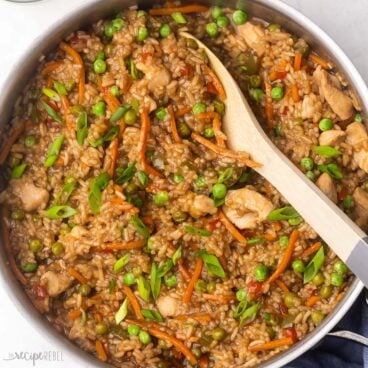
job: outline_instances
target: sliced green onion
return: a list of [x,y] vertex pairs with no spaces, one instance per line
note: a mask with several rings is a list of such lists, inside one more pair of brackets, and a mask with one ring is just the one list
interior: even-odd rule
[[244,324],[252,322],[256,317],[259,309],[259,304],[257,303],[248,308],[242,313],[240,317],[240,321],[239,325],[240,327],[244,326]]
[[45,102],[43,101],[41,101],[41,103],[48,115],[55,121],[61,124],[61,125],[65,125],[64,121],[62,119],[52,107]]
[[307,283],[311,281],[316,275],[322,266],[324,262],[325,258],[324,254],[324,250],[323,245],[318,251],[310,262],[307,266],[304,272],[304,275],[303,279],[304,283]]
[[114,181],[118,184],[122,184],[128,182],[134,177],[136,170],[136,162],[132,162],[134,163],[130,164],[124,169],[120,167],[119,166],[116,170],[117,177]]
[[49,88],[42,88],[42,90],[43,94],[50,98],[50,99],[55,101],[58,102],[60,101],[60,96],[53,90]]
[[65,85],[57,81],[54,81],[53,85],[58,94],[63,95],[65,95],[65,97],[68,93],[66,88]]
[[163,277],[165,275],[171,270],[174,265],[174,264],[172,260],[173,259],[169,259],[161,265],[158,269],[157,273],[159,277]]
[[319,170],[322,172],[328,173],[332,178],[339,180],[343,178],[343,175],[339,167],[334,163],[329,163],[331,164],[321,165],[319,166]]
[[187,22],[187,21],[184,15],[180,12],[175,12],[171,14],[171,16],[176,23],[181,24],[186,24]]
[[152,263],[150,277],[150,284],[152,295],[154,300],[157,300],[158,297],[160,292],[161,284],[161,277],[159,277],[157,267],[155,263]]
[[131,255],[129,254],[131,253],[128,253],[126,254],[117,260],[113,266],[113,269],[114,273],[117,273],[121,271],[124,266],[128,263]]
[[22,164],[15,166],[12,170],[11,175],[11,179],[16,179],[20,178],[23,174],[27,166],[27,164],[23,163]]
[[301,217],[300,216],[296,210],[292,207],[291,206],[287,206],[271,211],[267,217],[269,221],[287,220],[293,218]]
[[341,152],[337,149],[334,148],[330,146],[315,146],[313,149],[315,153],[316,153],[321,156],[328,158],[330,158],[337,157],[341,155]]
[[147,319],[152,321],[163,322],[164,320],[164,319],[161,314],[157,311],[152,310],[148,309],[142,309],[141,312],[143,316]]
[[54,203],[54,205],[62,205],[66,203],[75,189],[78,181],[74,180],[64,185],[61,190],[56,197]]
[[150,235],[148,230],[141,219],[136,215],[133,215],[131,218],[130,222],[135,228],[139,234],[146,238],[150,237],[148,236]]
[[212,232],[206,229],[202,228],[193,227],[193,226],[186,225],[185,227],[184,225],[184,230],[188,233],[192,235],[206,236],[205,237],[212,235]]
[[102,192],[106,187],[107,186],[110,179],[109,173],[105,172],[92,180],[90,184],[89,193],[89,203],[92,210],[93,214],[97,214],[99,211],[102,204]]
[[215,255],[209,253],[204,250],[199,250],[201,251],[197,252],[197,256],[203,257],[202,258],[204,263],[208,271],[212,274],[216,276],[221,278],[225,278],[226,276],[225,272],[218,259]]
[[175,252],[172,257],[172,261],[175,266],[179,260],[182,256],[182,246],[179,246],[179,247]]
[[147,280],[142,276],[142,275],[138,277],[137,282],[138,288],[138,292],[140,296],[143,300],[147,302],[149,301],[150,293],[150,286]]
[[233,317],[236,319],[240,317],[245,311],[248,305],[248,301],[245,299],[243,300],[241,300],[239,304],[237,306],[234,312],[233,313]]
[[54,219],[61,219],[70,217],[75,215],[76,214],[76,210],[68,206],[64,205],[56,205],[58,206],[53,206],[48,209],[45,214],[47,218]]
[[116,279],[112,279],[109,283],[108,290],[110,295],[111,294],[112,294],[116,285]]
[[78,144],[82,146],[86,137],[87,137],[88,133],[88,117],[86,112],[84,110],[79,116],[77,122],[77,131],[76,136]]
[[110,122],[113,123],[117,121],[123,117],[124,115],[131,107],[129,104],[124,104],[120,106],[119,106],[113,114],[111,115]]
[[230,168],[225,169],[220,175],[217,181],[217,183],[223,183],[230,179],[232,176],[233,172],[233,168],[232,167],[228,167]]
[[47,168],[51,167],[56,161],[60,153],[62,145],[65,139],[65,134],[62,134],[53,141],[50,146],[44,165]]
[[149,178],[147,174],[143,171],[139,171],[137,174],[138,180],[144,188],[146,188],[149,182]]
[[251,238],[247,240],[247,244],[250,245],[254,244],[263,243],[266,239],[263,237],[253,237],[255,238]]
[[124,302],[121,305],[118,311],[116,312],[115,317],[115,322],[117,325],[121,323],[126,317],[128,313],[128,298],[125,298]]

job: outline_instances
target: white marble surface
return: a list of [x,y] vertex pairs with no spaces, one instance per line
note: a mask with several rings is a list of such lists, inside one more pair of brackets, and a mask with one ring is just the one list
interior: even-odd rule
[[[330,35],[348,55],[362,75],[366,82],[368,82],[368,43],[367,0],[307,0],[283,0],[287,3],[295,7],[309,17]],[[89,0],[45,0],[39,3],[27,4],[11,3],[4,0],[0,0],[0,47],[2,51],[0,59],[0,92],[14,61],[21,56],[29,42],[35,38],[50,24],[57,19],[62,12],[67,12],[83,4]],[[49,351],[54,352],[55,348],[37,331],[32,328],[27,321],[14,307],[0,285],[0,299],[1,303],[0,312],[0,368],[22,368],[34,366],[31,360],[3,360],[17,352],[25,352],[36,353]],[[66,350],[55,356],[56,361],[39,361],[35,363],[35,367],[72,368],[85,368],[73,360]]]

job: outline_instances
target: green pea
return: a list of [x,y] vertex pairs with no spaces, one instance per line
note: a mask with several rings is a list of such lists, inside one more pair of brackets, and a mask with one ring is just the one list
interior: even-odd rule
[[124,274],[123,278],[123,282],[127,285],[131,285],[135,284],[136,280],[134,274],[131,272],[127,272],[129,273]]
[[163,24],[160,28],[159,32],[161,37],[164,38],[168,37],[172,32],[171,28],[169,24]]
[[101,335],[103,335],[107,333],[108,331],[108,325],[106,323],[102,322],[98,323],[95,327],[95,330],[96,334]]
[[331,286],[329,285],[323,285],[320,290],[319,293],[321,297],[327,299],[327,298],[331,297],[333,291]]
[[314,162],[312,158],[308,157],[305,157],[301,159],[300,163],[304,170],[308,171],[312,170],[314,166]]
[[306,174],[307,178],[314,182],[316,180],[316,176],[314,172],[312,171],[307,171]]
[[125,23],[123,19],[119,18],[117,18],[112,21],[112,26],[114,27],[115,31],[117,31],[124,27]]
[[363,117],[362,119],[361,113],[360,115],[359,113],[355,115],[354,120],[355,122],[359,122],[362,123],[363,121]]
[[213,197],[216,199],[223,199],[226,195],[227,191],[227,187],[223,184],[222,183],[218,183],[213,186],[212,191]]
[[261,86],[262,82],[262,80],[260,76],[258,75],[251,75],[249,78],[249,84],[252,88],[256,88]]
[[211,127],[207,128],[206,128],[203,133],[204,137],[208,138],[209,139],[214,137],[214,129]]
[[271,91],[271,96],[273,100],[279,101],[283,98],[284,94],[283,88],[279,86],[275,86],[277,87],[273,87]]
[[314,324],[316,325],[320,324],[325,317],[325,314],[318,310],[313,310],[311,313],[311,317]]
[[213,103],[215,111],[221,115],[223,115],[225,111],[225,104],[223,102],[216,100],[214,100]]
[[168,344],[165,340],[159,339],[157,344],[160,349],[164,350],[168,350],[170,348]]
[[294,260],[292,264],[292,267],[294,271],[299,273],[303,273],[305,269],[305,265],[303,261],[300,259],[296,259],[298,260]]
[[243,301],[247,299],[247,292],[243,287],[242,289],[238,289],[236,293],[236,297],[239,302]]
[[203,102],[197,102],[192,108],[193,115],[194,114],[204,113],[206,110],[206,104]]
[[11,218],[14,220],[23,220],[25,218],[25,214],[23,210],[18,209],[11,212]]
[[288,308],[292,308],[300,304],[300,298],[293,292],[289,292],[285,294],[283,299],[284,301],[285,306]]
[[147,12],[143,10],[138,10],[137,13],[137,18],[141,17],[145,16],[143,17],[147,16]]
[[195,290],[200,293],[203,293],[207,291],[207,286],[206,282],[202,279],[201,279],[197,281],[195,285]]
[[129,195],[134,194],[138,191],[138,186],[136,184],[132,183],[128,183],[125,188],[125,193]]
[[260,264],[262,265],[257,265],[254,271],[254,276],[258,282],[259,281],[262,282],[266,280],[268,276],[269,272],[269,270],[267,266]]
[[208,281],[207,288],[207,292],[210,293],[214,293],[216,290],[216,282],[214,281],[210,281],[209,283]]
[[226,336],[226,332],[223,328],[217,327],[211,331],[211,337],[216,341],[223,341]]
[[104,29],[104,33],[107,37],[111,38],[115,32],[115,28],[114,28],[112,23],[111,22],[107,24],[106,24]]
[[250,96],[254,101],[259,102],[261,101],[264,95],[264,91],[262,89],[258,88],[251,88],[249,91]]
[[174,275],[165,275],[164,278],[164,282],[167,287],[171,288],[176,286],[177,284],[177,277]]
[[267,28],[269,28],[267,29],[271,32],[275,32],[280,30],[281,26],[278,24],[274,23],[270,23]]
[[216,19],[223,14],[222,8],[221,8],[218,6],[213,6],[211,10],[211,14],[214,19]]
[[241,10],[236,10],[233,14],[232,18],[233,18],[234,23],[237,25],[241,25],[247,22],[248,17],[247,13]]
[[282,134],[282,127],[281,123],[278,123],[275,127],[275,132],[276,136],[281,136]]
[[283,235],[279,237],[279,243],[281,247],[287,247],[289,241],[289,237],[287,235]]
[[180,121],[178,125],[178,128],[179,134],[182,138],[186,138],[190,136],[191,132],[191,130],[189,126],[183,121]]
[[184,177],[183,176],[179,174],[175,174],[173,178],[174,182],[178,184],[184,181]]
[[[142,275],[142,269],[139,267],[133,267],[132,272],[135,278],[136,277],[140,277],[138,276]],[[151,240],[152,242],[152,239]]]
[[343,275],[348,271],[348,267],[340,260],[339,260],[335,262],[333,266],[333,270],[337,273]]
[[163,121],[167,115],[168,114],[167,109],[163,107],[159,107],[155,112],[155,115],[158,120]]
[[205,29],[207,34],[211,37],[215,37],[217,36],[219,31],[218,32],[218,27],[216,23],[215,22],[211,22],[207,24],[206,23]]
[[218,17],[216,21],[217,26],[221,28],[227,28],[230,23],[230,22],[227,16],[223,15],[222,15]]
[[149,33],[148,29],[144,26],[143,26],[138,29],[137,40],[141,42],[148,38],[149,34]]
[[100,117],[104,116],[106,112],[106,105],[104,101],[99,101],[93,105],[92,110],[93,114]]
[[51,249],[52,253],[57,256],[63,253],[64,252],[64,248],[63,244],[59,242],[56,242],[52,244]]
[[33,262],[28,262],[22,266],[22,269],[24,273],[33,273],[37,271],[38,267],[37,263]]
[[340,287],[344,282],[344,276],[338,273],[335,273],[335,272],[331,274],[331,279],[330,281],[332,286]]
[[148,332],[141,330],[139,333],[139,339],[142,344],[146,344],[145,345],[150,343],[151,341],[151,337]]
[[140,332],[140,327],[134,324],[130,325],[129,325],[127,330],[129,335],[134,336],[138,336]]
[[35,144],[36,140],[35,136],[31,135],[25,137],[24,143],[26,147],[31,147]]
[[87,284],[83,284],[79,286],[78,291],[81,295],[86,297],[87,296],[91,293],[91,287]]
[[204,176],[203,175],[199,175],[195,181],[194,184],[195,182],[196,187],[201,188],[206,188],[207,186],[206,180]]
[[303,221],[302,217],[294,217],[296,218],[292,218],[288,220],[288,223],[293,226],[297,226],[301,224]]
[[353,207],[354,205],[354,200],[352,195],[348,195],[343,199],[342,204],[346,209],[349,209]]
[[179,210],[179,211],[174,212],[172,215],[173,220],[177,223],[179,223],[184,222],[187,218],[188,217],[187,213],[184,212]]
[[100,74],[101,74],[105,73],[106,69],[107,66],[105,61],[100,59],[96,59],[93,65],[93,66],[95,73]]
[[136,123],[137,119],[137,114],[135,110],[133,109],[129,109],[124,115],[124,120],[127,125],[134,125]]
[[169,196],[168,192],[164,191],[157,193],[154,197],[154,201],[157,206],[161,207],[165,205],[169,200]]
[[119,88],[117,88],[119,87],[115,85],[110,88],[110,93],[114,96],[119,96],[120,92]]
[[31,239],[29,243],[29,247],[32,252],[36,253],[42,250],[43,246],[42,242],[38,239]]
[[312,278],[312,283],[316,285],[317,286],[319,286],[323,284],[325,280],[325,279],[324,275],[320,272],[319,271],[313,279]]
[[105,60],[106,56],[104,51],[101,50],[97,52],[95,60],[96,59],[100,59]]
[[327,118],[324,118],[320,120],[319,125],[319,129],[322,131],[327,131],[332,129],[333,127],[333,121],[331,119]]

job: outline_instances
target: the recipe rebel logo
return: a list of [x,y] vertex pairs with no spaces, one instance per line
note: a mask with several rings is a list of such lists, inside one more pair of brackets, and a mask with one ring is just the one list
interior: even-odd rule
[[32,366],[36,366],[37,362],[42,362],[40,361],[49,362],[60,362],[64,361],[63,356],[63,351],[47,351],[35,352],[19,351],[17,352],[9,352],[7,356],[2,359],[4,361],[23,361],[32,362]]

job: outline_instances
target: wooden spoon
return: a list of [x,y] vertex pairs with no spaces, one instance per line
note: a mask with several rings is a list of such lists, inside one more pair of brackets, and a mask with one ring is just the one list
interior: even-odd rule
[[275,146],[263,130],[238,86],[228,71],[219,59],[204,44],[189,33],[182,32],[182,36],[196,40],[199,46],[205,50],[213,69],[220,78],[226,91],[227,96],[226,103],[226,112],[224,118],[224,131],[227,135],[229,147],[236,151],[244,151],[250,154],[253,159],[263,165],[254,169],[266,179],[281,193],[306,221],[347,265],[350,270],[368,287],[368,239],[366,234],[329,199]]

